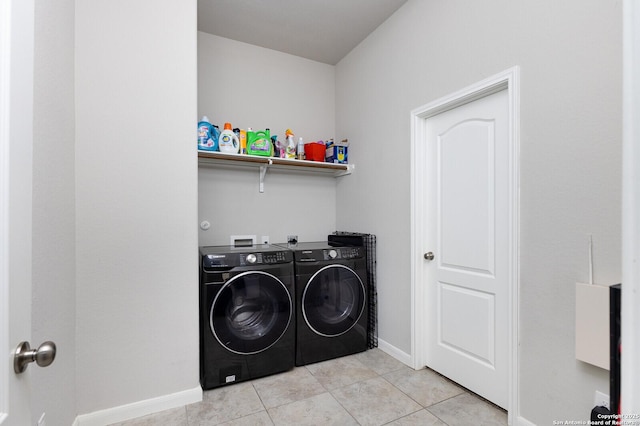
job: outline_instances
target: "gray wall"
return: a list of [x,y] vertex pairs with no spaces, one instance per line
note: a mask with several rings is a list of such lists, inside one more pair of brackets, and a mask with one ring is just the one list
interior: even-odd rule
[[75,30],[76,88],[76,198],[77,400],[77,413],[82,414],[198,388],[198,378],[197,170],[194,134],[196,115],[196,1],[171,0],[131,2],[124,0],[76,0]]
[[[268,128],[284,142],[287,127],[305,141],[314,141],[334,138],[335,116],[335,67],[271,50],[199,32],[198,39],[198,117],[205,115],[222,129],[224,122],[231,122],[234,127],[260,129]],[[265,179],[264,194],[258,191],[259,173],[257,168],[250,169],[217,165],[199,168],[199,219],[210,221],[211,229],[199,233],[200,245],[228,245],[230,235],[244,235],[269,236],[271,242],[286,242],[287,235],[298,235],[300,240],[313,241],[326,239],[327,234],[336,230],[336,178],[312,174],[285,172],[270,168]]]
[[518,64],[521,68],[521,222],[520,380],[521,416],[537,424],[549,424],[555,419],[587,419],[596,389],[608,393],[608,372],[575,360],[574,346],[575,282],[588,280],[587,234],[593,234],[595,283],[612,284],[620,281],[621,47],[621,4],[616,1],[516,1],[496,0],[480,2],[411,0],[336,66],[336,131],[353,141],[350,154],[357,165],[357,174],[339,182],[337,193],[337,222],[339,228],[358,228],[378,234],[379,338],[404,352],[411,353],[410,272],[410,110]]
[[31,345],[36,346],[49,339],[57,343],[58,351],[55,362],[47,369],[31,367],[29,371],[32,376],[32,415],[34,425],[44,411],[48,425],[71,425],[76,415],[76,382],[75,365],[76,355],[75,332],[76,310],[75,261],[75,161],[74,78],[74,26],[75,2],[71,0],[53,2],[35,0],[35,12],[33,172],[32,331]]

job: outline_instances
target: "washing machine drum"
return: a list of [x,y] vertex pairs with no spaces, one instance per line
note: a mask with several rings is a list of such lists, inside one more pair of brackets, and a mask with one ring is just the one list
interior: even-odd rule
[[343,265],[329,265],[317,271],[306,284],[302,298],[302,312],[306,323],[315,333],[327,337],[334,337],[345,333],[355,326],[364,311],[366,296],[364,284],[357,274],[351,269]]
[[274,344],[283,336],[291,321],[293,313],[293,302],[289,292],[281,280],[270,274],[258,271],[244,273],[234,276],[225,283],[213,300],[210,312],[210,326],[211,330],[220,344],[232,352],[240,354],[253,354],[266,350]]

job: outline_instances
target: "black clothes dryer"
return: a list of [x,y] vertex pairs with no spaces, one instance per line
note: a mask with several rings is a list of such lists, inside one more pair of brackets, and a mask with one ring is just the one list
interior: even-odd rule
[[285,371],[294,368],[295,335],[294,284],[294,265],[292,252],[277,246],[260,245],[242,248],[223,246],[200,247],[200,378],[203,389],[209,389],[224,385]]
[[363,247],[335,247],[325,242],[300,243],[291,248],[294,252],[296,276],[297,335],[295,364],[300,366],[365,351],[367,347],[367,323],[368,325],[366,278],[366,259]]

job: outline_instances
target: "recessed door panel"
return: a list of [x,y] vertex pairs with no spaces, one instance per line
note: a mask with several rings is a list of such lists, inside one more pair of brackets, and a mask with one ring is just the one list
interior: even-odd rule
[[[438,336],[439,344],[468,358],[472,361],[479,362],[492,367],[495,361],[495,330],[494,295],[445,283],[439,283],[440,309],[438,323]],[[466,327],[456,327],[461,313],[465,315],[468,322]]]
[[493,274],[494,267],[495,189],[494,156],[495,126],[494,120],[476,120],[458,122],[438,137],[437,148],[439,159],[438,195],[440,200],[438,216],[441,246],[439,250],[441,262],[443,267]]

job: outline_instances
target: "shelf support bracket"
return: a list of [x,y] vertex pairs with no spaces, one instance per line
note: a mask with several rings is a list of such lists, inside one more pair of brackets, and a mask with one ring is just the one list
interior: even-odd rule
[[269,157],[268,162],[269,163],[260,166],[259,177],[259,191],[260,193],[264,193],[264,181],[268,167],[269,166],[273,164],[271,159]]
[[336,177],[339,177],[348,175],[352,173],[354,173],[353,172],[355,168],[355,164],[347,164],[347,170],[342,171],[335,174]]

